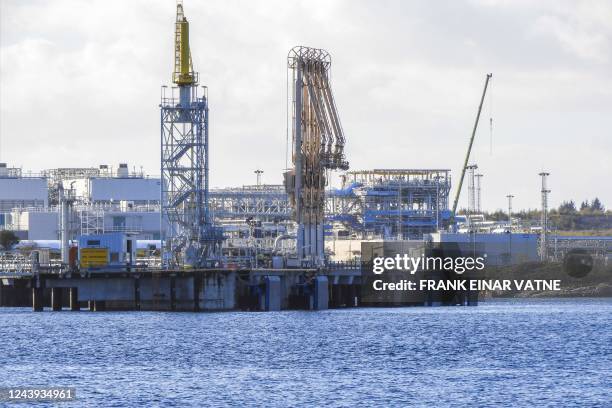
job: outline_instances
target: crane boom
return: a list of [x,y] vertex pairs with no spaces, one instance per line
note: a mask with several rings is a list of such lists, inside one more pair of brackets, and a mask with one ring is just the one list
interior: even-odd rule
[[483,91],[478,110],[473,129],[470,140],[461,175],[459,183],[457,189],[453,205],[452,212],[452,216],[454,217],[456,213],[459,199],[465,174],[470,156],[475,136],[477,129],[482,108],[488,85],[489,81],[492,77],[492,73],[486,74],[486,78]]
[[194,72],[191,57],[189,42],[189,24],[186,16],[185,18],[182,0],[177,0],[177,11],[175,27],[175,66],[173,74],[173,82],[178,85],[181,86],[197,84],[197,74]]

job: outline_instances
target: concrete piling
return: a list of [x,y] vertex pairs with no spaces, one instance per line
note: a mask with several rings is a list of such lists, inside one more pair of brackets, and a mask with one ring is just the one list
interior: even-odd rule
[[313,306],[313,310],[324,310],[328,309],[329,301],[328,278],[327,276],[317,276],[314,281]]
[[176,279],[173,275],[170,278],[170,309],[174,311],[175,309],[176,311]]
[[193,299],[194,303],[193,307],[195,312],[200,310],[200,293],[202,286],[202,278],[200,274],[194,273],[193,282]]
[[39,311],[43,311],[43,289],[40,287],[33,287],[32,290],[32,303],[33,311],[37,312]]
[[140,298],[141,300],[140,291],[140,279],[136,278],[138,279],[134,279],[134,304],[135,310],[139,310],[141,309],[141,305]]
[[265,281],[265,292],[264,311],[281,311],[281,295],[280,278],[277,276],[266,276]]
[[52,288],[51,289],[51,307],[53,311],[61,311],[62,309],[62,288],[56,287]]
[[76,287],[73,287],[69,288],[69,306],[71,311],[79,311],[80,309],[80,304],[78,298],[78,288]]

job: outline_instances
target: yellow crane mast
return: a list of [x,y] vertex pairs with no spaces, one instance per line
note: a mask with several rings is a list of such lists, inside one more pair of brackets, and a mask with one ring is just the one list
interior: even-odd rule
[[179,86],[192,85],[197,84],[198,81],[197,74],[194,72],[192,62],[189,44],[189,23],[184,14],[182,0],[177,0],[177,9],[175,35],[175,66],[173,74],[173,82]]

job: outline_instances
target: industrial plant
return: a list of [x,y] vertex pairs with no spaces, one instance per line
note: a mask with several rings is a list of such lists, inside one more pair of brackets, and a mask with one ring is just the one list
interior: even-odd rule
[[[507,265],[562,257],[574,247],[588,247],[606,258],[612,245],[610,240],[559,237],[551,233],[547,217],[548,172],[541,175],[542,214],[540,226],[526,226],[512,220],[511,194],[507,220],[490,221],[483,216],[481,203],[482,173],[470,155],[491,73],[486,78],[461,174],[453,176],[449,169],[388,169],[383,162],[378,169],[352,169],[344,147],[353,142],[342,126],[342,106],[337,106],[330,77],[332,58],[327,50],[303,46],[291,48],[286,59],[289,82],[291,169],[277,169],[285,183],[272,185],[261,183],[261,170],[255,169],[256,184],[214,189],[209,184],[209,141],[216,136],[209,133],[209,115],[214,115],[214,106],[193,65],[189,37],[189,24],[180,0],[176,9],[173,84],[161,86],[160,115],[160,176],[147,175],[133,163],[97,163],[85,168],[56,168],[33,173],[0,162],[0,229],[12,232],[20,242],[0,253],[0,300],[4,306],[28,300],[35,311],[88,308],[92,310],[247,310],[320,309],[362,306],[362,243],[390,242],[451,243],[468,246],[477,244],[488,256],[488,265]],[[443,299],[426,292],[411,305],[470,305],[478,303],[477,293],[456,293]],[[466,177],[468,208],[460,215],[458,205]],[[341,185],[335,189],[329,185],[332,171],[340,177]],[[449,201],[454,176],[456,180],[454,201]]]

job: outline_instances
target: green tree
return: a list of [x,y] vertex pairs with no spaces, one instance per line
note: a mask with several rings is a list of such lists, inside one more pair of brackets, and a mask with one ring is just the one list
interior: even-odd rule
[[559,207],[559,213],[562,214],[575,214],[576,212],[576,208],[575,204],[573,200],[569,200],[571,201],[563,201]]
[[1,232],[0,230],[0,246],[5,250],[9,250],[20,241],[13,231],[6,230],[2,230]]
[[499,209],[494,212],[490,214],[491,219],[498,221],[507,220],[507,213],[500,209]]
[[582,202],[580,206],[580,212],[586,212],[584,211],[590,209],[590,206],[588,200],[586,200]]
[[603,212],[604,210],[604,208],[602,204],[598,198],[596,197],[592,202],[590,207],[592,211],[597,212]]

